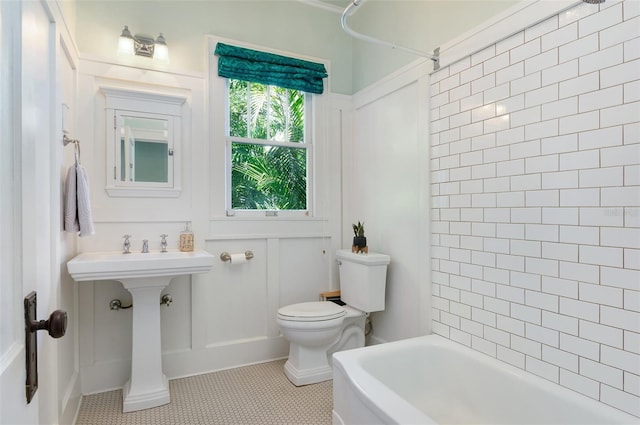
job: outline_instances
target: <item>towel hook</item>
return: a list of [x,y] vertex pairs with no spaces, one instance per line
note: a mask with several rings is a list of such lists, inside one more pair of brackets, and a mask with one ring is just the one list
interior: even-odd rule
[[72,139],[70,138],[65,134],[63,137],[63,142],[64,146],[65,146],[71,143],[78,145],[79,143],[80,142],[76,139]]
[[80,162],[80,144],[79,140],[69,138],[66,134],[64,135],[63,136],[63,142],[64,146],[65,146],[71,143],[74,144],[74,154],[76,163]]

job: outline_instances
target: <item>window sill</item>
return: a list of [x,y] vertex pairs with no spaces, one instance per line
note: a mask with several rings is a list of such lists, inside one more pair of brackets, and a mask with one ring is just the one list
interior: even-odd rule
[[282,221],[290,221],[313,222],[320,222],[327,221],[328,217],[321,217],[307,216],[302,214],[298,215],[288,214],[284,214],[276,216],[266,216],[263,214],[246,213],[241,214],[237,214],[232,216],[212,216],[208,219],[211,221],[275,221],[273,222]]
[[179,197],[182,191],[181,188],[128,188],[106,187],[105,190],[110,197],[139,197],[170,198],[175,198]]

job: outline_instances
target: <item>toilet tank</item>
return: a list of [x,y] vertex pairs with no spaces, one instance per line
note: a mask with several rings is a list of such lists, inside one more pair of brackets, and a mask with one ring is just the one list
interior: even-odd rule
[[346,304],[359,310],[366,312],[381,311],[385,309],[385,294],[387,265],[390,261],[390,257],[384,254],[369,252],[368,254],[362,253],[354,253],[348,250],[338,250],[336,256],[339,266],[341,298]]

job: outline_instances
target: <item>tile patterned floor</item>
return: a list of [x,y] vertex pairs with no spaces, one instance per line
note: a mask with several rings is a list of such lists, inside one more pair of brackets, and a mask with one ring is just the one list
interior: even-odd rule
[[92,395],[84,396],[75,425],[82,425],[193,424],[266,425],[331,424],[332,398],[332,381],[299,387],[290,383],[283,373],[284,360],[265,363],[174,380],[170,380],[171,403],[167,405],[145,410],[122,414],[122,391],[118,390]]

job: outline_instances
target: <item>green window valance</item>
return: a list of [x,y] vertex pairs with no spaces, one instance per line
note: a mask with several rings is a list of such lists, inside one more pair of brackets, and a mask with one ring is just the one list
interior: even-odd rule
[[221,43],[217,43],[214,54],[219,56],[218,65],[218,76],[276,86],[318,94],[323,93],[323,79],[328,75],[323,64],[303,60],[234,46]]

